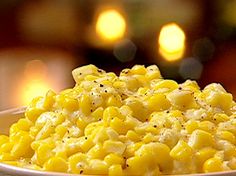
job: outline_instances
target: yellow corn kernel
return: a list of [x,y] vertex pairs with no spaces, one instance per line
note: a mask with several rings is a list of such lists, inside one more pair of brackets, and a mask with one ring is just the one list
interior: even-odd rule
[[87,155],[82,153],[78,153],[76,154],[75,154],[70,157],[69,157],[68,161],[69,167],[69,169],[72,173],[77,174],[83,173],[86,174],[85,169],[86,168],[88,164],[87,159]]
[[80,148],[85,152],[87,152],[92,148],[94,144],[91,138],[85,137],[84,140],[82,140],[80,144]]
[[163,89],[169,89],[167,90],[171,91],[178,88],[179,87],[178,83],[172,80],[161,80],[157,82],[154,86],[154,90]]
[[126,83],[122,81],[116,81],[113,83],[113,87],[117,89],[122,89],[126,88]]
[[139,95],[144,95],[148,93],[148,91],[149,91],[151,90],[147,87],[140,87],[137,92]]
[[134,131],[133,130],[129,130],[126,135],[127,138],[132,141],[136,142],[140,140],[141,139],[139,135]]
[[224,110],[225,111],[229,110],[232,104],[233,99],[232,94],[228,93],[212,91],[206,95],[206,102],[211,105],[211,106],[220,108]]
[[108,140],[104,142],[103,146],[104,150],[108,153],[114,153],[120,155],[122,155],[124,152],[126,148],[126,145],[123,143],[119,141],[116,141]]
[[38,140],[44,139],[50,136],[55,130],[55,127],[49,120],[45,125],[38,133],[35,139]]
[[89,115],[90,114],[92,109],[90,108],[92,108],[91,105],[91,100],[89,96],[85,94],[83,94],[80,99],[79,102],[79,106],[81,110],[85,115]]
[[122,115],[128,117],[126,116],[131,116],[133,112],[132,111],[130,107],[126,105],[122,105],[124,106],[120,107],[120,112]]
[[191,90],[197,92],[200,90],[200,87],[199,87],[197,82],[195,81],[190,80],[186,80],[185,82],[181,84],[181,88],[182,87],[185,89]]
[[108,171],[109,176],[123,176],[123,173],[122,166],[118,164],[115,164],[109,167],[109,173]]
[[199,125],[198,127],[198,122],[194,120],[188,120],[185,125],[185,127],[186,131],[190,134],[197,129],[198,129]]
[[147,103],[149,110],[154,111],[160,111],[168,109],[170,106],[171,105],[169,101],[164,94],[156,94],[152,96],[148,99]]
[[[138,81],[140,85],[144,86],[148,86],[147,79],[145,75],[133,75],[134,78]],[[136,87],[138,88],[141,86]]]
[[0,135],[0,147],[4,144],[8,142],[9,141],[9,137],[5,135]]
[[121,107],[122,105],[122,100],[120,96],[121,95],[111,95],[107,100],[107,101],[106,105],[108,106],[112,106]]
[[[17,161],[13,161],[7,160],[2,162],[5,164],[6,164],[19,167],[23,167],[22,163],[21,163]],[[0,157],[1,158],[1,155]],[[1,162],[1,159],[0,160]]]
[[29,128],[33,126],[33,124],[30,120],[23,118],[25,119],[20,119],[17,123],[17,127],[21,130],[25,131],[29,131],[31,129]]
[[44,165],[44,170],[50,171],[61,172],[67,172],[68,168],[68,164],[67,164],[66,160],[62,159],[64,158],[57,157],[53,157],[49,159]]
[[145,72],[147,72],[145,67],[142,65],[136,65],[132,67],[130,71],[131,71],[132,74],[143,75],[147,73]]
[[228,166],[233,170],[235,170],[236,168],[236,158],[235,157],[233,158],[229,161]]
[[12,125],[11,126],[9,131],[10,135],[8,136],[12,137],[13,136],[20,131],[21,131],[18,127],[17,123],[16,123]]
[[223,165],[222,161],[218,158],[212,158],[208,159],[208,160],[204,162],[203,169],[204,172],[207,173],[212,172],[216,172],[223,171]]
[[93,141],[95,143],[103,143],[104,141],[109,139],[108,134],[107,136],[107,131],[105,127],[102,127],[98,129],[92,133]]
[[97,121],[101,120],[103,118],[103,114],[104,110],[103,107],[99,107],[94,111],[92,112],[91,116]]
[[117,133],[122,134],[126,134],[128,130],[129,130],[124,121],[116,117],[114,117],[111,121],[110,123],[110,127],[116,131]]
[[155,136],[153,134],[149,133],[148,133],[143,137],[143,140],[141,140],[145,143],[148,143],[156,141],[157,137],[156,139]]
[[128,158],[126,162],[127,165],[126,166],[127,174],[130,175],[136,175],[137,173],[138,170],[138,174],[143,175],[144,175],[147,169],[147,163],[144,164],[144,160],[143,157],[139,156],[135,156]]
[[46,109],[50,109],[53,105],[55,103],[55,99],[56,93],[51,90],[49,90],[46,94],[44,101],[43,107]]
[[146,120],[147,112],[146,108],[144,106],[143,102],[142,102],[139,100],[135,98],[128,98],[125,100],[125,104],[130,107],[133,113],[132,114],[134,117],[143,122]]
[[9,153],[12,149],[12,148],[14,145],[14,143],[12,142],[7,142],[3,144],[0,146],[0,154],[3,153]]
[[30,120],[30,121],[35,122],[35,121],[39,116],[41,114],[46,111],[45,110],[43,107],[43,98],[41,97],[36,97],[38,98],[34,98],[31,103],[27,108],[25,112],[25,117]]
[[218,113],[214,115],[212,120],[214,121],[212,122],[218,123],[228,121],[230,119],[226,114]]
[[85,76],[84,80],[89,81],[93,81],[99,78],[100,77],[92,75],[89,75]]
[[78,109],[79,108],[79,104],[78,100],[72,98],[64,97],[62,101],[63,101],[63,108],[64,108],[70,111],[74,111]]
[[171,169],[172,167],[172,160],[169,154],[170,152],[170,150],[168,146],[164,144],[157,142],[153,143],[146,144],[139,148],[140,149],[135,152],[135,155],[144,156],[146,157],[146,162],[152,164],[157,163],[163,171],[166,171]]
[[196,153],[196,161],[198,166],[202,167],[203,163],[207,160],[215,155],[216,151],[216,150],[210,147],[205,147],[207,148],[204,148],[200,150],[197,152]]
[[31,144],[33,140],[32,137],[31,137],[27,134],[20,136],[20,139],[19,140],[14,142],[14,146],[13,146],[11,151],[11,155],[17,158],[22,157],[31,157],[33,153],[33,151],[31,147]]
[[123,165],[124,163],[124,158],[122,156],[112,153],[111,153],[107,155],[104,159],[105,162],[110,166],[114,164],[116,164]]
[[124,154],[125,157],[128,158],[132,156],[134,156],[135,152],[143,145],[145,144],[142,142],[136,142],[138,143],[134,143],[127,146],[125,151]]
[[[98,68],[95,66],[91,64],[89,65],[84,66],[74,69],[72,72],[73,77],[76,82],[76,83],[80,83],[84,78],[85,76],[90,75],[96,75],[94,76],[98,75]],[[105,71],[100,70],[103,72]]]
[[104,150],[101,144],[97,144],[91,148],[87,153],[88,157],[94,159],[102,159],[106,156],[106,152],[105,149]]
[[110,125],[109,124],[113,118],[114,119],[116,117],[120,119],[124,119],[124,117],[120,112],[118,107],[110,106],[111,107],[107,107],[104,111],[103,116],[103,120],[106,125]]
[[146,68],[147,72],[145,76],[146,76],[146,77],[149,81],[154,79],[158,79],[162,78],[159,68],[155,65],[151,65]]
[[9,153],[0,153],[0,161],[14,161],[16,158]]
[[37,149],[35,153],[36,155],[36,160],[38,165],[42,166],[47,160],[53,156],[52,149],[53,149],[52,146],[51,146],[47,144],[43,144],[41,145],[37,148]]
[[173,91],[167,95],[168,100],[170,101],[172,105],[176,106],[178,108],[183,109],[188,108],[192,108],[196,106],[196,103],[194,99],[193,92],[188,90],[181,90],[177,89]]
[[63,125],[58,125],[55,129],[56,134],[57,134],[62,138],[66,133],[68,129]]
[[200,121],[198,125],[199,129],[200,129],[204,131],[206,131],[210,133],[213,133],[215,129],[215,124],[209,121],[201,121],[201,123]]
[[182,161],[187,160],[191,160],[193,154],[193,150],[192,149],[187,143],[182,140],[180,140],[170,152],[170,156],[175,159],[178,160]]
[[211,133],[201,130],[195,130],[191,135],[189,140],[189,144],[192,148],[197,149],[201,149],[199,148],[214,146],[215,142],[215,141]]
[[236,143],[236,139],[233,133],[232,133],[228,131],[218,131],[217,136],[218,137],[221,139],[226,140],[232,143],[233,144],[235,144]]
[[97,122],[94,122],[90,123],[86,126],[84,130],[84,135],[86,136],[90,136],[93,132],[94,134],[95,128],[97,130],[101,128],[103,126],[103,122],[101,121]]
[[89,165],[90,173],[92,173],[94,175],[106,175],[108,172],[108,166],[104,161],[96,159],[93,159],[89,161]]

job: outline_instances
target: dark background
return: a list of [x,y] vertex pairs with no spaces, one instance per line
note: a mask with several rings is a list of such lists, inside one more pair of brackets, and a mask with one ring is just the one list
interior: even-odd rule
[[[157,64],[165,78],[170,78],[182,82],[186,79],[196,79],[202,88],[207,84],[214,82],[220,83],[230,92],[236,96],[236,0],[196,0],[128,0],[113,1],[109,0],[41,0],[34,1],[29,0],[0,0],[0,110],[26,104],[34,96],[43,94],[49,87],[57,91],[74,85],[71,75],[71,70],[82,65],[92,63],[106,70],[118,73],[121,69],[138,64]],[[160,32],[166,25],[174,23],[184,34],[186,39],[181,50],[184,54],[174,61],[169,61],[167,57],[160,54],[158,41]],[[109,10],[115,11],[125,24],[125,29],[120,37],[112,39],[103,38],[96,30],[100,15]],[[118,25],[114,30],[119,30],[119,19],[113,18],[104,28],[105,32],[111,31],[109,27]],[[171,38],[171,44],[181,42],[177,37],[177,40]]]

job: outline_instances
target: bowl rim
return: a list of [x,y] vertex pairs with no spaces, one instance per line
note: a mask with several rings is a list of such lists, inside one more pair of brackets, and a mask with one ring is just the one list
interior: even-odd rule
[[[8,174],[16,176],[80,176],[78,175],[85,176],[96,176],[94,175],[89,175],[73,174],[67,173],[53,172],[41,171],[30,169],[18,167],[3,163],[0,162],[0,173]],[[216,172],[208,173],[203,173],[189,174],[171,175],[174,176],[235,176],[236,174],[236,170],[233,170],[229,171]]]

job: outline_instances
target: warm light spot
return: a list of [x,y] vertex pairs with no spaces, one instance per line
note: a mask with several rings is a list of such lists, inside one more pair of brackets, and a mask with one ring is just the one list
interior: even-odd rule
[[158,44],[159,42],[159,51],[162,56],[167,60],[170,61],[174,61],[179,59],[183,56],[185,49],[185,36],[184,32],[178,25],[174,23],[170,23],[162,27],[159,37]]
[[99,14],[96,24],[96,31],[100,38],[110,41],[114,41],[123,37],[125,33],[126,29],[126,23],[124,18],[118,11],[111,9],[113,10],[106,10]]
[[23,89],[21,100],[22,98],[22,103],[23,105],[27,105],[32,99],[38,96],[44,96],[46,93],[50,88],[49,84],[46,81],[38,79],[39,80],[29,80],[25,82],[24,87],[24,91]]
[[47,65],[41,60],[31,60],[26,63],[24,71],[24,75],[20,81],[19,98],[19,104],[21,105],[25,105],[29,104],[32,99],[38,96],[44,96],[49,89],[52,88],[49,80],[48,75]]

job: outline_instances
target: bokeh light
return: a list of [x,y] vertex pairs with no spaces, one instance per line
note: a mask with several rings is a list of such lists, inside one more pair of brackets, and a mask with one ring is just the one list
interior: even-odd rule
[[39,79],[37,80],[28,80],[25,82],[24,89],[23,93],[21,99],[22,97],[22,105],[26,105],[35,97],[40,96],[44,96],[48,90],[49,90],[51,86],[44,80]]
[[115,44],[113,52],[114,55],[119,61],[124,62],[128,62],[133,60],[135,56],[137,49],[136,45],[130,40],[128,39],[124,39],[120,41]]
[[50,85],[48,80],[47,77],[47,66],[43,61],[39,60],[32,60],[27,62],[25,67],[24,74],[24,78],[21,89],[19,94],[20,96],[20,104],[23,105],[27,105],[34,97],[46,95],[44,94],[53,86],[51,85]]
[[114,41],[123,37],[126,31],[126,22],[124,18],[117,10],[111,9],[112,10],[107,10],[100,13],[97,20],[96,25],[96,32],[101,39],[109,41]]
[[201,62],[198,59],[194,58],[185,58],[187,59],[183,59],[181,63],[179,68],[179,72],[182,78],[185,79],[192,79],[196,80],[200,78],[203,70],[203,66]]
[[159,53],[168,61],[174,61],[179,59],[183,56],[185,49],[185,34],[183,30],[176,24],[174,23],[169,23],[171,24],[164,25],[161,29],[158,42],[159,44]]

